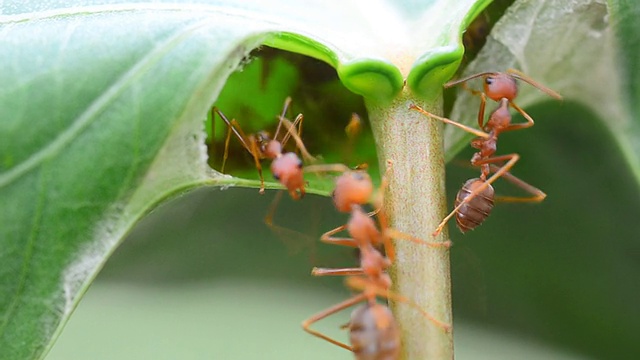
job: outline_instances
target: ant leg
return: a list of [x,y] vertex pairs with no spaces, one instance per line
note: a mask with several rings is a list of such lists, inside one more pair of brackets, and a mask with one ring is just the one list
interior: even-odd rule
[[[357,249],[358,246],[353,238],[343,237],[334,237],[333,235],[346,230],[348,224],[344,224],[329,231],[328,231],[321,235],[321,241],[328,244],[338,245],[352,247]],[[378,209],[367,213],[367,217],[372,217],[379,213],[380,209]]]
[[275,226],[273,223],[273,218],[277,207],[282,198],[283,192],[284,191],[278,191],[269,207],[267,214],[263,220],[269,227]]
[[325,243],[330,244],[345,246],[357,248],[358,246],[353,238],[343,237],[334,237],[333,235],[345,230],[346,230],[348,224],[345,224],[326,232],[322,235],[320,240]]
[[364,270],[361,268],[322,268],[314,267],[311,272],[312,276],[347,276],[360,275],[364,275]]
[[260,161],[260,150],[258,147],[257,141],[251,135],[250,140],[250,142],[251,146],[249,151],[254,159],[255,165],[260,177],[260,187],[259,192],[260,194],[264,194],[265,190],[264,179],[262,171],[262,167]]
[[244,133],[235,119],[231,121],[216,107],[212,107],[212,121],[214,121],[216,112],[234,134],[238,139],[247,151],[251,152],[250,148],[247,142],[248,137]]
[[510,170],[520,158],[518,154],[509,154],[511,155],[506,155],[487,159],[479,161],[475,164],[478,165],[487,164],[495,162],[500,162],[508,160],[506,164],[501,167],[488,179],[481,185],[475,189],[448,214],[441,222],[433,233],[432,235],[436,236],[441,232],[448,221],[457,213],[459,209],[473,199],[477,195],[486,189],[490,185]]
[[233,119],[229,124],[228,128],[227,126],[227,131],[225,139],[225,146],[223,154],[223,160],[221,168],[221,172],[224,173],[224,170],[228,156],[229,145],[233,127],[233,126],[238,124],[235,119]]
[[486,104],[486,95],[482,92],[480,92],[481,101],[477,120],[479,128],[482,129],[484,128],[484,120]]
[[389,182],[388,178],[393,166],[393,160],[387,160],[387,166],[384,174],[381,179],[381,184],[380,184],[376,201],[376,208],[375,213],[379,213],[382,209],[384,200],[384,196],[388,187],[389,187]]
[[388,237],[397,240],[404,240],[412,242],[434,248],[440,248],[449,249],[452,245],[452,241],[436,242],[431,242],[423,240],[413,236],[391,228],[387,228],[385,231]]
[[[226,162],[228,158],[228,153],[230,140],[232,132],[231,127],[227,127],[227,130],[225,138],[224,146],[223,159],[221,167],[221,173],[224,173]],[[212,129],[214,125],[212,123]]]
[[319,164],[317,165],[311,165],[307,166],[303,169],[305,173],[309,173],[316,172],[314,173],[335,172],[339,172],[343,173],[352,170],[344,164]]
[[217,107],[212,107],[212,119],[214,119],[216,112],[228,127],[227,137],[225,143],[225,152],[223,158],[223,169],[228,155],[228,146],[231,132],[236,136],[246,150],[251,154],[254,159],[256,167],[258,171],[261,183],[259,192],[263,195],[265,190],[264,183],[264,179],[262,173],[262,168],[260,162],[260,151],[256,142],[253,136],[247,137],[235,119],[230,121]]
[[280,124],[284,124],[287,130],[287,134],[285,136],[282,141],[282,146],[284,147],[289,138],[292,137],[296,143],[297,148],[299,149],[302,155],[306,162],[311,163],[315,162],[316,160],[307,150],[303,142],[298,134],[296,133],[295,129],[296,124],[301,124],[304,118],[302,114],[299,114],[296,118],[292,124],[287,118],[281,117],[280,120]]
[[[521,188],[532,195],[531,197],[513,197],[499,196],[494,199],[495,201],[510,202],[533,202],[535,203],[543,201],[547,195],[541,190],[533,186],[521,179],[515,176],[508,171],[501,176],[506,180],[515,185]],[[497,172],[501,168],[492,164],[491,163],[490,168],[492,172]]]
[[223,159],[221,168],[221,172],[224,173],[224,169],[228,158],[228,152],[231,134],[233,132],[240,141],[245,149],[249,151],[249,149],[247,145],[244,137],[242,133],[236,130],[236,126],[240,128],[235,119],[230,121],[226,117],[217,107],[213,107],[211,111],[211,117],[212,139],[212,145],[215,138],[214,134],[215,128],[215,118],[217,113],[227,126],[227,133],[225,139],[225,146],[223,155]]
[[376,209],[374,212],[378,212],[378,221],[380,225],[382,242],[385,250],[385,253],[391,262],[395,262],[395,248],[392,241],[392,237],[387,230],[389,229],[388,220],[384,208],[384,197],[389,184],[388,178],[393,166],[393,160],[387,160],[387,167],[385,173],[382,177],[381,182],[375,202]]
[[303,114],[298,114],[293,122],[292,122],[283,116],[279,117],[279,126],[285,124],[287,131],[283,137],[281,142],[284,147],[288,141],[293,135],[297,146],[299,147],[298,143],[295,138],[296,135],[300,140],[301,138],[302,130],[302,126],[304,118]]
[[[301,113],[295,118],[293,123],[293,127],[296,131],[297,137],[301,139],[303,128],[303,123],[304,117]],[[306,157],[302,152],[302,149],[298,146],[297,145],[296,150],[297,154],[305,159],[305,161],[311,162],[315,162],[315,158],[311,157],[307,157],[308,156],[310,156],[307,151],[307,155]],[[287,138],[285,142],[289,140]],[[297,129],[296,126],[296,122],[297,124]],[[305,146],[305,150],[306,152],[306,148]]]
[[507,126],[502,132],[512,131],[517,130],[528,128],[533,126],[534,125],[534,121],[529,114],[524,111],[524,110],[514,103],[510,101],[509,103],[511,107],[512,107],[519,113],[528,121],[524,123],[514,124]]
[[471,127],[462,124],[453,120],[436,115],[429,112],[414,104],[410,104],[409,109],[417,111],[427,116],[441,121],[448,124],[455,126],[459,128],[475,135],[479,137],[485,138],[489,138],[490,136],[489,134],[483,131],[475,129]]
[[[292,101],[291,97],[288,96],[285,100],[283,107],[283,109],[280,116],[278,117],[280,120],[276,129],[273,139],[277,139],[282,123],[281,119],[285,118],[288,108]],[[284,140],[282,143],[284,147]]]
[[331,315],[356,304],[363,301],[367,299],[366,294],[360,294],[353,297],[333,306],[314,315],[302,322],[302,326],[305,331],[313,335],[331,343],[338,346],[350,351],[354,349],[350,346],[312,329],[310,327],[313,323],[317,322]]
[[[470,88],[466,82],[461,84],[461,87],[465,90],[469,92],[473,95],[476,96],[480,96],[484,94],[484,92],[479,90],[477,90]],[[493,74],[484,74],[487,76],[491,76]]]
[[450,332],[452,328],[451,324],[446,323],[439,320],[434,317],[423,309],[417,304],[411,300],[401,295],[396,293],[389,289],[384,288],[359,277],[350,277],[345,280],[347,286],[355,290],[365,291],[363,290],[371,291],[377,295],[388,299],[407,304],[420,312],[421,314],[435,325],[441,328],[446,332]]

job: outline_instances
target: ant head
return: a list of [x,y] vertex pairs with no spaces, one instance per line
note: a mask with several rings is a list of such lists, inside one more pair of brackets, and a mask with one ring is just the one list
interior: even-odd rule
[[[303,177],[302,162],[296,154],[292,152],[289,152],[274,159],[271,164],[271,170],[274,177],[277,180],[291,192],[300,191],[303,195],[305,182]],[[274,142],[273,140],[269,142]]]
[[259,147],[261,152],[265,153],[267,145],[271,138],[270,134],[266,131],[261,131],[255,134],[255,136],[256,142]]
[[332,195],[336,208],[342,212],[350,212],[353,205],[362,205],[368,203],[369,200],[373,192],[373,184],[369,175],[364,170],[353,170],[345,172],[336,179],[336,185]]
[[506,73],[492,73],[484,76],[484,89],[486,96],[495,101],[500,101],[500,99],[505,98],[511,101],[517,96],[517,84],[514,77]]

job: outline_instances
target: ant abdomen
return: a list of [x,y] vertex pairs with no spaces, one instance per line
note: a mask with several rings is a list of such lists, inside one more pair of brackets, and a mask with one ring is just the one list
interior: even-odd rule
[[[490,214],[494,204],[494,191],[493,186],[489,185],[469,201],[463,204],[456,212],[456,222],[460,231],[464,233],[475,228],[481,224]],[[473,178],[466,182],[458,193],[456,198],[455,207],[457,207],[476,189],[483,185],[486,182],[478,178]]]
[[350,340],[356,360],[394,360],[399,359],[401,347],[400,330],[391,312],[388,307],[378,303],[373,304],[367,303],[353,310],[349,324]]

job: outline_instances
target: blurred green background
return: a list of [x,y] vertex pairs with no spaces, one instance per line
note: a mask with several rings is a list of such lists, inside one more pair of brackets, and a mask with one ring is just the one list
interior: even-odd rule
[[[635,359],[640,353],[640,308],[637,304],[640,299],[640,191],[605,127],[584,108],[569,102],[547,102],[526,110],[536,119],[536,127],[502,136],[498,153],[518,152],[523,157],[512,172],[549,194],[542,204],[497,204],[486,224],[464,236],[450,223],[454,246],[451,251],[456,357],[461,359]],[[275,191],[259,196],[257,189],[228,189],[206,188],[190,192],[159,207],[141,222],[118,249],[86,295],[47,359],[351,359],[352,354],[304,333],[299,324],[309,316],[350,296],[340,279],[314,278],[309,275],[312,266],[354,266],[357,256],[352,250],[318,243],[319,234],[345,222],[347,217],[337,214],[329,199],[310,195],[298,203],[285,197],[277,212],[275,221],[289,230],[273,231],[262,222]],[[306,115],[304,140],[310,139],[311,153],[326,155],[324,160],[376,164],[370,135],[367,131],[349,153],[343,129],[352,111],[365,115],[361,100],[340,87],[333,73],[313,60],[301,61],[295,58],[286,60],[300,72],[268,77],[262,93],[269,93],[270,114],[277,113],[286,95],[293,95],[295,108]],[[217,104],[239,120],[247,106],[254,106],[261,93],[246,94],[234,86],[253,88],[248,81],[277,70],[261,67],[249,80],[241,77],[252,72],[251,64],[229,81]],[[448,166],[447,183],[450,204],[464,180],[477,176],[477,171],[465,165],[473,152],[469,149]],[[256,174],[246,153],[235,147],[229,172],[255,178]],[[347,333],[338,327],[348,321],[349,311],[320,322],[315,327],[344,340]],[[219,168],[221,131],[216,131],[217,147],[211,147],[213,168]],[[500,180],[495,185],[498,194],[521,194],[510,184]],[[247,133],[259,130],[261,125],[245,124]],[[310,80],[305,71],[323,75]]]

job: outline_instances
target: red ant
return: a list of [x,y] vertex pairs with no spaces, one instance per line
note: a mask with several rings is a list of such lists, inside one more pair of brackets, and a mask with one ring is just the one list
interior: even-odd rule
[[[520,158],[516,153],[499,156],[494,156],[497,149],[498,136],[504,132],[527,128],[534,125],[533,119],[512,101],[517,97],[517,88],[516,79],[523,80],[555,98],[562,99],[559,94],[539,84],[525,75],[514,69],[509,69],[506,73],[492,72],[479,73],[444,85],[450,87],[478,77],[484,77],[484,93],[466,88],[476,95],[481,95],[481,102],[477,121],[481,130],[477,130],[452,120],[428,112],[413,103],[409,108],[420,112],[428,116],[458,127],[479,137],[471,140],[471,146],[479,150],[472,156],[471,165],[481,168],[481,176],[467,181],[457,195],[454,210],[445,217],[433,233],[434,237],[440,233],[449,219],[455,215],[458,227],[463,233],[473,229],[481,224],[490,214],[494,201],[494,190],[491,184],[501,176],[533,195],[529,197],[503,197],[499,200],[522,202],[540,202],[546,197],[545,193],[508,172]],[[491,113],[485,125],[484,118],[487,97],[500,102],[498,108]],[[512,125],[509,105],[524,116],[527,122]],[[495,173],[488,180],[487,177],[491,172]],[[499,168],[495,163],[502,164]]]
[[[542,85],[523,73],[515,69],[509,69],[505,72],[484,72],[471,75],[464,78],[449,82],[444,85],[446,89],[460,84],[473,94],[481,97],[481,102],[480,111],[484,112],[487,97],[501,104],[499,108],[502,108],[502,102],[505,98],[509,105],[522,115],[527,121],[527,123],[510,125],[510,129],[505,131],[516,130],[533,126],[534,122],[532,118],[521,108],[513,102],[518,93],[517,80],[521,80],[526,82],[556,99],[562,100],[562,96],[556,92]],[[471,89],[467,87],[466,82],[479,77],[483,78],[483,92]],[[490,132],[489,123],[484,126],[484,117],[478,116],[478,126],[488,132]],[[503,111],[508,109],[506,106]]]
[[[336,178],[336,185],[332,194],[332,199],[337,210],[344,213],[350,213],[351,217],[348,223],[326,232],[321,237],[321,241],[325,243],[354,247],[359,247],[362,242],[370,242],[374,247],[383,246],[388,257],[394,262],[395,256],[391,239],[407,240],[433,247],[450,247],[450,242],[429,242],[391,228],[387,225],[386,218],[381,212],[382,206],[378,206],[376,210],[366,214],[361,206],[368,204],[374,189],[372,179],[364,169],[367,166],[361,166],[355,169],[351,169],[342,164],[307,165],[304,169],[305,173],[316,172],[338,172],[343,173]],[[386,174],[381,182],[379,197],[383,197],[383,193],[388,185]],[[336,237],[332,236],[344,230],[351,234],[352,238]],[[379,213],[378,217],[382,231],[377,229],[371,217]],[[391,171],[391,162],[388,162],[387,172]]]
[[[367,214],[361,206],[368,203],[373,191],[373,184],[367,172],[360,169],[352,170],[342,164],[332,165],[312,165],[305,168],[306,172],[327,172],[334,171],[343,173],[336,179],[336,187],[333,193],[334,204],[339,211],[352,213],[348,223],[323,234],[321,240],[326,243],[357,247],[360,251],[360,267],[331,269],[323,268],[314,268],[312,272],[313,276],[342,275],[349,276],[346,281],[348,287],[362,292],[309,318],[302,323],[303,329],[311,334],[355,353],[357,359],[384,358],[397,359],[400,351],[400,343],[398,327],[387,307],[375,301],[378,296],[409,304],[417,309],[428,319],[448,332],[451,326],[434,318],[410,300],[390,291],[391,280],[386,271],[391,265],[395,255],[392,238],[412,241],[434,247],[449,248],[451,242],[434,243],[425,241],[392,229],[387,226],[386,216],[381,205],[383,193],[388,185],[385,174],[380,189],[377,210]],[[352,346],[345,344],[310,328],[313,323],[362,301],[367,301],[366,305],[355,309],[348,325]],[[333,235],[346,229],[351,237],[333,237]],[[382,231],[378,230],[372,218],[377,213]],[[376,247],[384,244],[386,257]],[[387,171],[391,170],[390,162]]]
[[[296,153],[292,152],[283,153],[283,149],[290,137],[294,140],[304,159],[311,162],[316,161],[308,152],[301,139],[299,133],[304,116],[300,113],[292,124],[285,116],[292,99],[287,97],[284,104],[282,113],[279,117],[279,124],[272,139],[266,131],[246,136],[235,119],[230,121],[216,106],[212,108],[212,122],[215,118],[215,114],[218,114],[228,127],[227,135],[225,141],[225,149],[223,159],[222,172],[228,156],[228,146],[232,132],[236,136],[243,146],[253,157],[260,179],[260,193],[263,194],[265,190],[264,180],[260,160],[267,158],[272,159],[271,168],[274,178],[286,187],[292,198],[296,200],[302,198],[305,194],[305,182],[303,177],[302,162]],[[282,124],[287,130],[282,140],[277,140]],[[298,132],[294,131],[298,125]]]

